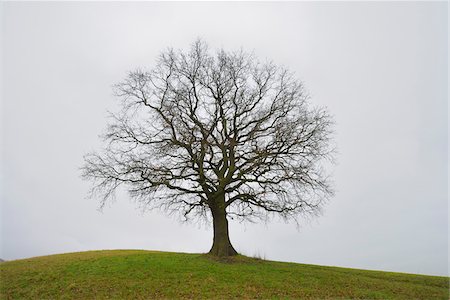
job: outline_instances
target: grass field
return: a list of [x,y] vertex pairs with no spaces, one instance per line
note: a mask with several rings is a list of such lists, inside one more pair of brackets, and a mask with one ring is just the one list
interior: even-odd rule
[[227,261],[219,261],[206,255],[147,251],[139,250],[115,250],[111,251],[94,251],[54,255],[0,263],[1,284],[0,291],[1,299],[82,299],[127,298],[132,299],[177,298],[193,299],[206,298],[242,298],[246,299],[263,298],[275,298],[328,299],[332,298],[395,299],[449,299],[449,278],[430,276],[329,267],[268,261],[239,256]]

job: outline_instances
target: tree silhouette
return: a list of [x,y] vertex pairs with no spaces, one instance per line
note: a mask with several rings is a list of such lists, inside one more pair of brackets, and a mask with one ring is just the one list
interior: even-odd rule
[[324,203],[333,193],[321,166],[322,161],[332,158],[330,144],[332,119],[325,109],[311,107],[301,82],[295,79],[292,73],[271,63],[261,63],[251,55],[242,51],[234,52],[219,51],[212,55],[204,41],[195,41],[188,52],[169,50],[161,53],[155,67],[149,71],[138,70],[130,73],[123,82],[114,87],[121,102],[121,111],[111,115],[111,121],[103,137],[107,145],[102,152],[86,154],[82,177],[93,181],[93,195],[102,195],[101,207],[112,197],[119,186],[125,186],[133,198],[146,207],[178,212],[187,218],[212,218],[214,234],[211,255],[228,256],[237,254],[229,239],[227,216],[244,220],[278,215],[286,219],[317,214]]

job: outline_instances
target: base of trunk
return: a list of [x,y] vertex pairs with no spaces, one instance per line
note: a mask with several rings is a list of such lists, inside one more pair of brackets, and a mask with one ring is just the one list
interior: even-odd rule
[[228,242],[228,243],[221,245],[216,245],[216,243],[214,243],[210,251],[209,250],[209,254],[216,256],[222,257],[233,256],[238,255],[238,253],[231,244],[231,243]]

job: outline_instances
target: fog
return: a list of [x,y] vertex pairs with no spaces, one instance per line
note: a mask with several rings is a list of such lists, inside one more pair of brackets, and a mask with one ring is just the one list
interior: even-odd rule
[[447,126],[448,106],[448,8],[446,2],[231,2],[227,3],[95,2],[1,2],[1,123],[1,239],[0,258],[9,260],[56,253],[103,249],[145,249],[184,252],[208,252],[212,242],[212,228],[198,223],[183,223],[158,211],[142,213],[126,193],[119,193],[118,198],[100,213],[98,200],[86,198],[90,184],[81,180],[80,173],[84,154],[102,146],[98,136],[105,128],[107,111],[119,107],[110,87],[124,78],[127,72],[138,67],[151,68],[159,52],[169,46],[185,49],[197,38],[201,38],[213,48],[244,49],[263,59],[269,59],[292,70],[305,85],[312,97],[312,104],[328,107],[336,122],[337,164],[332,168],[336,194],[325,207],[323,215],[297,225],[276,220],[266,223],[240,223],[231,221],[230,234],[234,247],[243,254],[262,256],[266,259],[359,268],[442,275],[448,274],[448,130]]

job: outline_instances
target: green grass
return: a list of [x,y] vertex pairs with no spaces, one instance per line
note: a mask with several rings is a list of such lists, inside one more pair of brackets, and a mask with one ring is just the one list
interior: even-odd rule
[[111,298],[122,299],[187,298],[191,299],[208,298],[242,298],[246,299],[263,298],[278,298],[327,299],[331,298],[394,299],[449,299],[449,278],[441,277],[362,270],[268,261],[239,256],[227,261],[219,261],[207,255],[145,251],[141,250],[115,250],[113,251],[93,251],[55,255],[5,262],[0,264],[1,283],[0,299],[98,299]]

